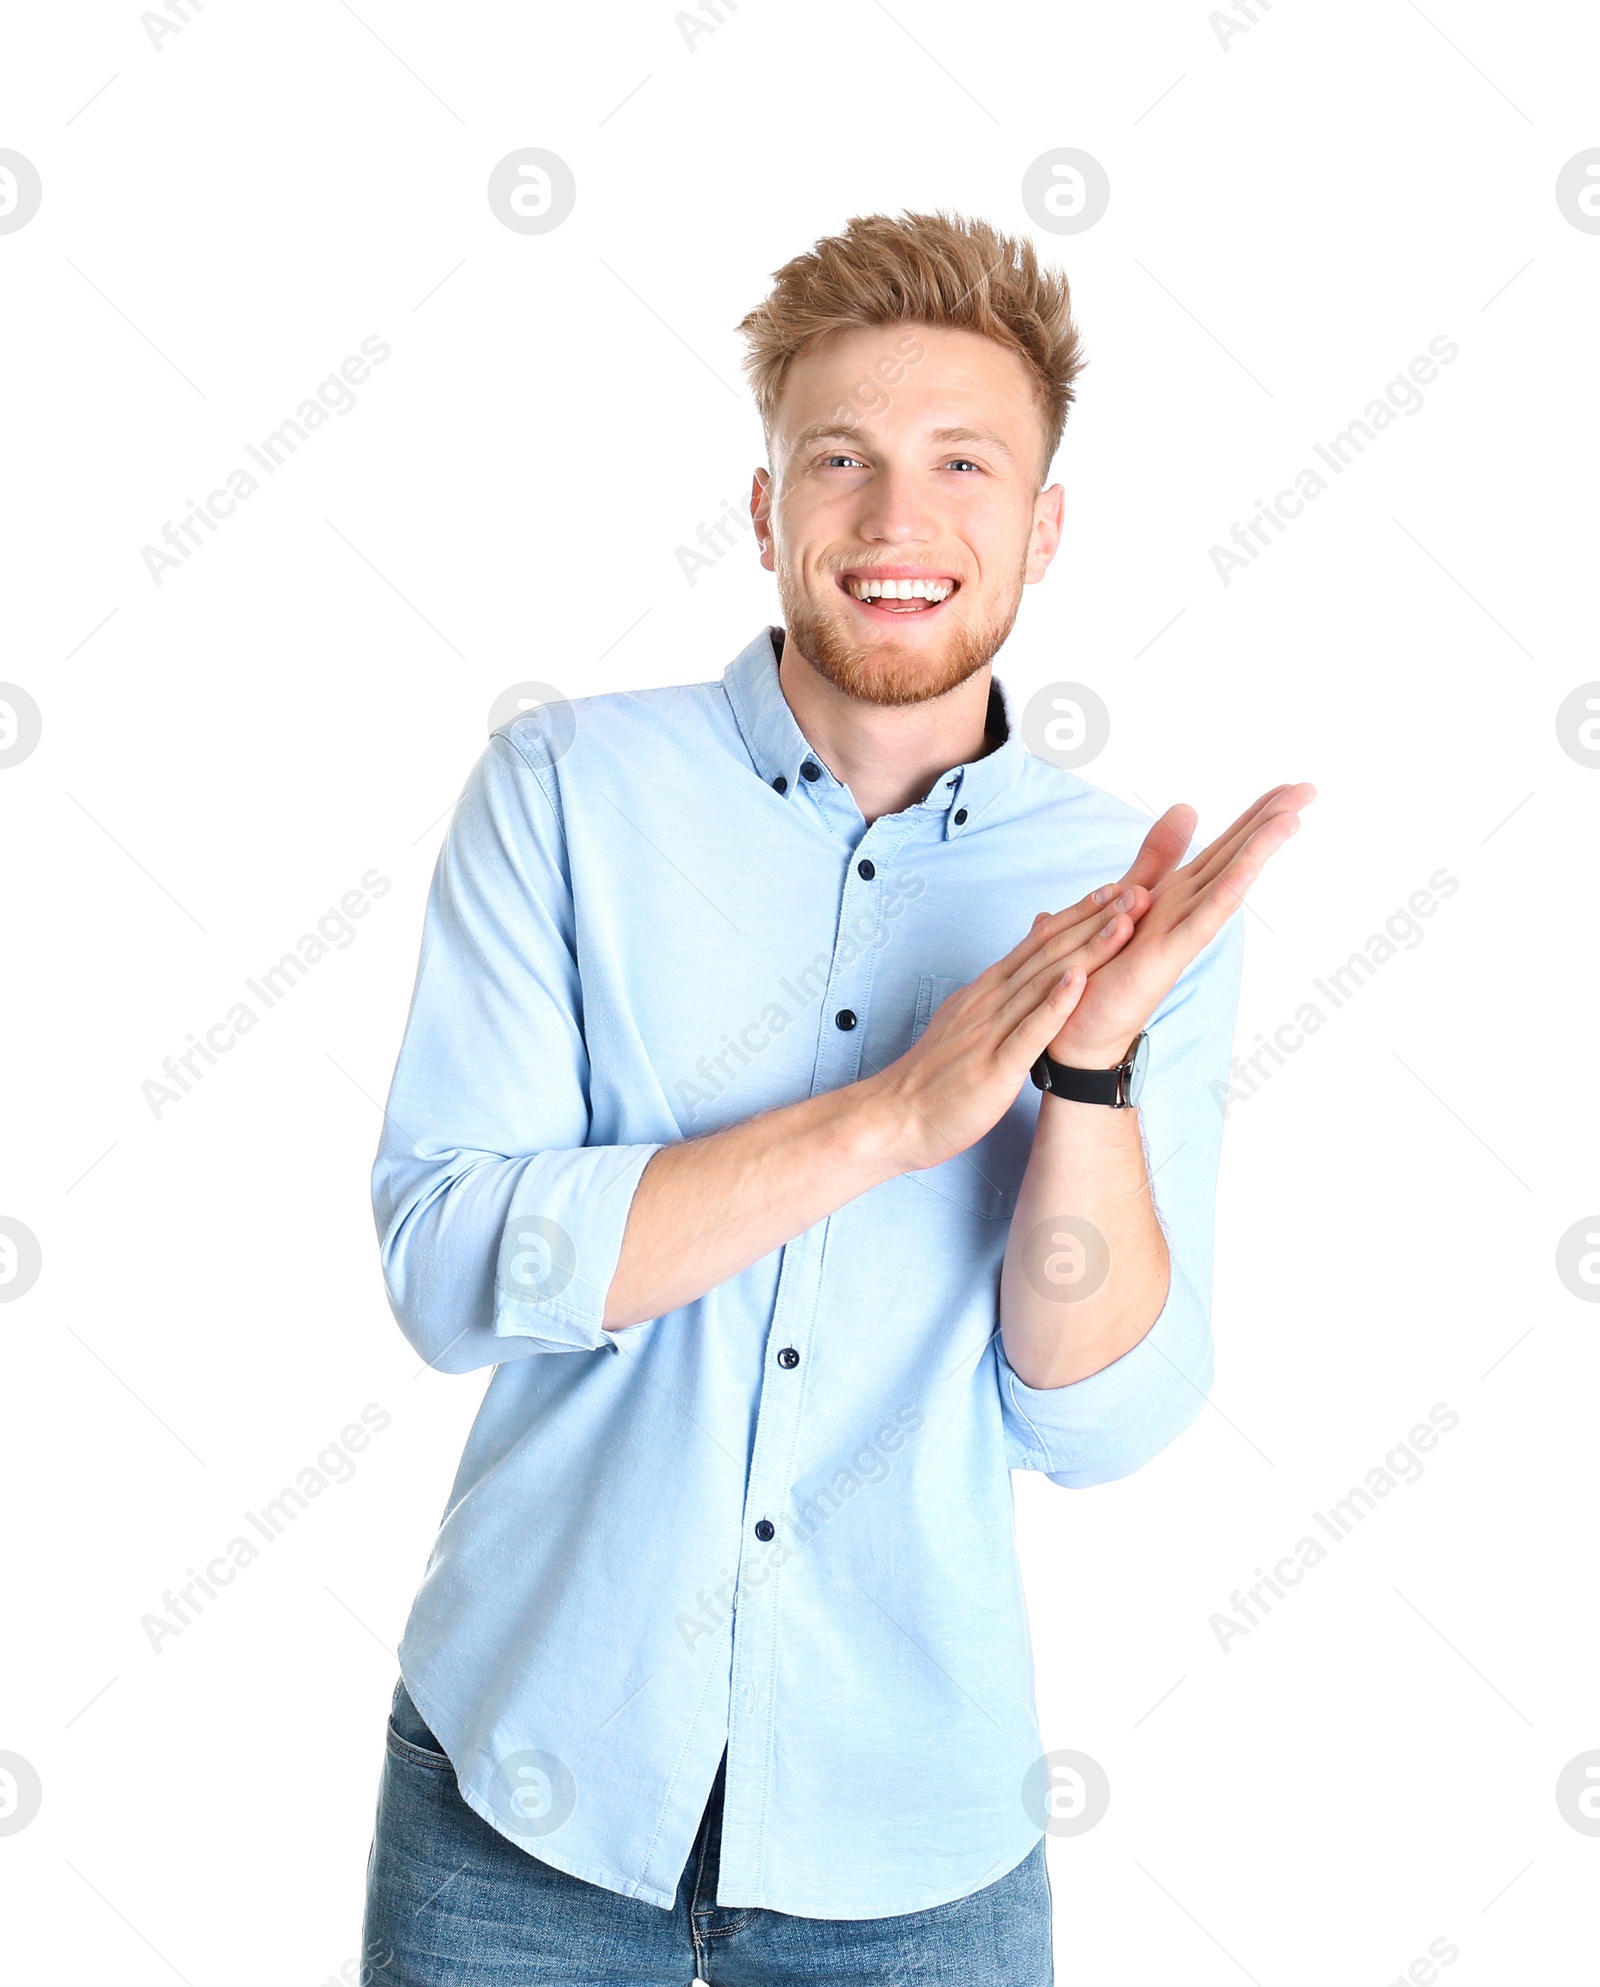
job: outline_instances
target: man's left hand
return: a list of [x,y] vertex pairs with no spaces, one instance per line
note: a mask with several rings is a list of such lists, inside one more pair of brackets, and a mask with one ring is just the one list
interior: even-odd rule
[[[1172,807],[1152,826],[1126,876],[1100,893],[1109,902],[1133,893],[1133,911],[1118,910],[1114,918],[1130,917],[1135,926],[1130,939],[1090,976],[1083,997],[1047,1050],[1055,1060],[1077,1068],[1110,1068],[1118,1064],[1180,975],[1237,910],[1268,859],[1298,830],[1300,811],[1316,797],[1313,785],[1302,783],[1272,788],[1211,844],[1181,868],[1176,866],[1194,831],[1195,810],[1183,804]],[[1035,925],[1041,936],[1052,919]]]

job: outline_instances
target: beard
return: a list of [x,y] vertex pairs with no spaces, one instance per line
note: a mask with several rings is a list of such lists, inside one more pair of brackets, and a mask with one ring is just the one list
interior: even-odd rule
[[987,619],[976,623],[958,612],[961,589],[948,605],[945,639],[939,646],[886,639],[867,642],[852,638],[846,606],[831,614],[814,603],[785,563],[778,562],[775,574],[786,631],[804,660],[840,692],[860,702],[883,706],[908,706],[947,694],[988,664],[1009,635],[1019,609],[1025,561]]

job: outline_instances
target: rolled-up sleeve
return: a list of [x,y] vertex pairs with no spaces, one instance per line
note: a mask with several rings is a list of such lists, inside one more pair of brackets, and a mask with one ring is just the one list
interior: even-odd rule
[[457,805],[431,884],[416,982],[372,1176],[373,1203],[389,1305],[410,1343],[436,1369],[457,1373],[539,1352],[618,1349],[601,1322],[634,1193],[657,1144],[590,1144],[589,1078],[570,881],[556,787],[498,732],[474,769]]
[[1164,1307],[1146,1335],[1122,1357],[1082,1380],[1054,1389],[1033,1389],[1016,1376],[997,1333],[993,1342],[1010,1467],[1037,1470],[1065,1488],[1087,1487],[1129,1475],[1154,1457],[1195,1419],[1205,1404],[1213,1373],[1211,1302],[1214,1205],[1242,955],[1242,914],[1234,916],[1179,979],[1151,1021],[1149,1070],[1140,1108],[1156,1210],[1168,1244],[1171,1277]]

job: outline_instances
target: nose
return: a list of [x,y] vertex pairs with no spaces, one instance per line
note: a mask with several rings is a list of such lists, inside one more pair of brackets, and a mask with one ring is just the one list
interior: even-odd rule
[[880,467],[863,488],[856,528],[863,542],[895,547],[932,544],[938,535],[937,523],[923,480],[911,472],[887,464]]

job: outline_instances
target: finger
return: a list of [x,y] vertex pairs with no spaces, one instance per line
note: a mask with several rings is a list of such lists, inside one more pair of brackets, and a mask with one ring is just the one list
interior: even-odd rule
[[1239,908],[1267,860],[1297,832],[1300,824],[1297,813],[1274,816],[1254,832],[1242,849],[1200,893],[1187,915],[1174,926],[1171,937],[1181,944],[1185,957],[1193,958]]
[[1150,906],[1150,893],[1139,885],[1125,888],[1113,883],[1097,890],[1069,910],[1046,919],[1029,949],[1008,975],[1007,986],[1018,985],[1040,970],[1063,967],[1101,932],[1108,918],[1126,917],[1133,926]]
[[1001,1042],[998,1053],[1003,1056],[1015,1056],[1024,1067],[1031,1067],[1077,1006],[1087,985],[1087,974],[1076,965],[1059,974],[1040,976],[1047,982],[1043,996],[1017,1018]]
[[995,1011],[995,1018],[1002,1027],[1012,1027],[1047,998],[1065,970],[1081,970],[1086,978],[1104,964],[1126,945],[1137,928],[1136,920],[1128,912],[1120,911],[1101,919],[1096,929],[1068,954],[1040,958],[1030,969],[1019,975]]
[[1186,804],[1176,804],[1165,812],[1148,831],[1132,864],[1121,880],[1124,885],[1135,884],[1151,889],[1181,862],[1194,833],[1197,817],[1194,809]]
[[1204,885],[1217,876],[1266,822],[1282,816],[1295,815],[1315,797],[1315,789],[1307,783],[1279,786],[1265,794],[1198,858],[1186,868],[1185,875],[1192,883]]
[[1097,930],[1111,910],[1114,898],[1117,910],[1125,910],[1137,919],[1148,906],[1149,894],[1142,887],[1108,883],[1085,895],[1077,903],[1055,913],[1038,913],[1026,937],[996,965],[997,982],[1009,982],[1020,972],[1054,959],[1062,960]]
[[1186,866],[1186,876],[1198,873],[1214,874],[1223,862],[1231,859],[1253,828],[1277,807],[1283,797],[1292,790],[1284,783],[1264,792]]
[[1281,813],[1270,816],[1249,834],[1244,844],[1210,882],[1197,890],[1180,915],[1157,928],[1153,923],[1144,927],[1150,962],[1169,988],[1240,907],[1266,861],[1299,829],[1298,813]]
[[1207,881],[1236,854],[1255,827],[1275,808],[1281,797],[1291,790],[1285,785],[1279,785],[1261,795],[1186,865],[1182,874],[1187,882]]

